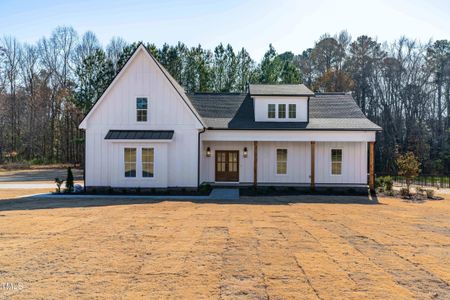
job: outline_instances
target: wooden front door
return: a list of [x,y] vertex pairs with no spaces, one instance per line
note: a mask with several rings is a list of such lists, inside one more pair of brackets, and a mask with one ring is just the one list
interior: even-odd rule
[[222,182],[239,182],[239,151],[215,151],[215,181]]

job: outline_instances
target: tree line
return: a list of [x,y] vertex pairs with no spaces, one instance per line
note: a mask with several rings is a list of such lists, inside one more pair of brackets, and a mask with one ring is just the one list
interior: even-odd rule
[[[314,91],[331,92],[352,91],[356,101],[368,118],[383,127],[383,131],[377,135],[377,172],[396,173],[396,154],[411,151],[420,159],[423,173],[448,174],[450,167],[450,42],[445,40],[423,43],[404,37],[391,43],[381,42],[364,34],[353,40],[348,32],[343,31],[333,36],[326,34],[320,37],[313,47],[299,52],[278,53],[271,44],[260,61],[256,62],[244,47],[236,51],[231,45],[218,44],[212,51],[201,46],[189,47],[181,42],[174,45],[165,44],[159,48],[152,44],[145,45],[187,92],[245,92],[248,83],[303,83]],[[76,128],[83,117],[125,63],[139,43],[128,43],[116,36],[103,48],[94,33],[89,31],[80,36],[72,27],[57,27],[49,37],[44,37],[35,44],[21,43],[13,36],[4,36],[0,42],[0,163],[12,161],[28,161],[36,163],[65,162],[78,163],[83,161],[84,133]]]

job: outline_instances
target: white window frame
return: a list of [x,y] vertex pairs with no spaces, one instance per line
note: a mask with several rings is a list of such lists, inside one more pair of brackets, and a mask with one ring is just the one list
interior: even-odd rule
[[[143,146],[145,147],[141,147],[141,160],[140,164],[141,166],[141,170],[140,175],[141,173],[142,178],[146,179],[155,177],[155,148],[153,147],[147,147]],[[144,154],[143,156],[144,151],[142,150],[147,149],[152,150],[152,156],[153,156],[151,161],[144,161]],[[144,176],[144,164],[148,164],[151,165],[152,173],[152,175],[150,176]]]
[[[287,176],[288,172],[288,149],[286,148],[276,148],[275,153],[275,174],[278,176]],[[278,161],[278,150],[286,150],[286,159],[285,161]],[[281,163],[285,163],[286,165],[286,172],[284,173],[278,173],[278,164],[279,162]]]
[[[275,104],[269,103],[267,106],[267,119],[273,119],[277,119],[277,105]],[[274,117],[272,118],[273,117],[269,117],[270,111],[270,106],[272,106],[273,104],[274,110]]]
[[[277,119],[285,120],[287,117],[287,110],[286,112],[287,104],[285,103],[280,103],[276,106],[278,107],[277,112]],[[283,106],[284,106],[284,117],[280,117],[280,107]]]
[[[149,121],[149,110],[150,102],[148,97],[146,96],[137,96],[136,95],[135,100],[136,118],[137,119],[135,119],[137,123],[145,123]],[[145,109],[139,109],[138,106],[138,99],[146,99],[147,103],[147,108]],[[145,111],[146,113],[146,119],[147,120],[143,121],[138,120],[139,112],[140,111]]]
[[[289,119],[296,119],[297,117],[297,104],[295,103],[290,103],[286,106],[288,106],[287,113],[288,120]],[[293,111],[295,115],[294,117],[291,117],[291,108],[290,110],[291,106],[295,107],[294,108],[294,111]]]
[[[157,163],[156,159],[157,151],[156,147],[152,145],[147,146],[147,145],[127,145],[122,147],[122,177],[126,180],[155,180],[156,177]],[[153,149],[153,177],[143,177],[143,170],[142,149]],[[125,156],[125,149],[136,149],[136,162],[135,160],[136,168],[136,176],[130,177],[125,176],[126,165]]]
[[[342,176],[343,172],[343,149],[341,148],[331,148],[330,151],[330,172],[331,176]],[[340,173],[338,174],[333,174],[333,150],[340,150],[341,152],[341,160],[339,162],[341,167],[340,168]]]
[[[123,171],[122,173],[124,177],[128,179],[137,178],[138,172],[137,167],[138,167],[137,163],[138,157],[138,148],[136,147],[124,147],[123,150]],[[134,166],[135,176],[126,176],[127,164],[134,164]],[[130,149],[135,151],[135,159],[133,163],[133,161],[129,161],[127,160],[126,151],[128,149]]]

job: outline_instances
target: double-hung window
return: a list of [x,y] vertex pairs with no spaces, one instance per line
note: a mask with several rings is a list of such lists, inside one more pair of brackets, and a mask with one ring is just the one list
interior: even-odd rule
[[342,149],[332,149],[331,152],[331,174],[334,175],[341,175],[342,173]]
[[286,104],[278,104],[278,118],[282,119],[286,118]]
[[136,177],[136,148],[125,148],[124,151],[124,155],[125,177]]
[[147,98],[139,97],[137,99],[136,97],[136,102],[137,118],[137,122],[145,122],[147,121],[148,111],[148,100]]
[[142,177],[148,178],[149,177],[154,177],[154,148],[142,148]]
[[295,120],[296,116],[296,104],[289,104],[289,118],[293,119],[291,118],[294,118]]
[[277,158],[276,156],[277,162],[276,160],[277,166],[277,174],[287,174],[287,149],[277,149]]
[[275,104],[268,104],[268,118],[270,119],[274,119],[276,115],[276,108]]

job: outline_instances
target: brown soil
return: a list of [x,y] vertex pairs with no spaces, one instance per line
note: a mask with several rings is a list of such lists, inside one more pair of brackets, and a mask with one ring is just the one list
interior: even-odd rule
[[0,283],[20,283],[18,290],[0,288],[0,296],[24,299],[35,298],[118,298],[261,299],[450,299],[450,197],[446,196],[446,200],[411,203],[396,199],[379,199],[379,204],[331,204],[329,197],[316,198],[318,203],[305,203],[292,196],[283,202],[243,198],[240,204],[179,202],[171,201],[156,202],[129,200],[101,201],[97,199],[79,200],[24,200],[0,201]]

